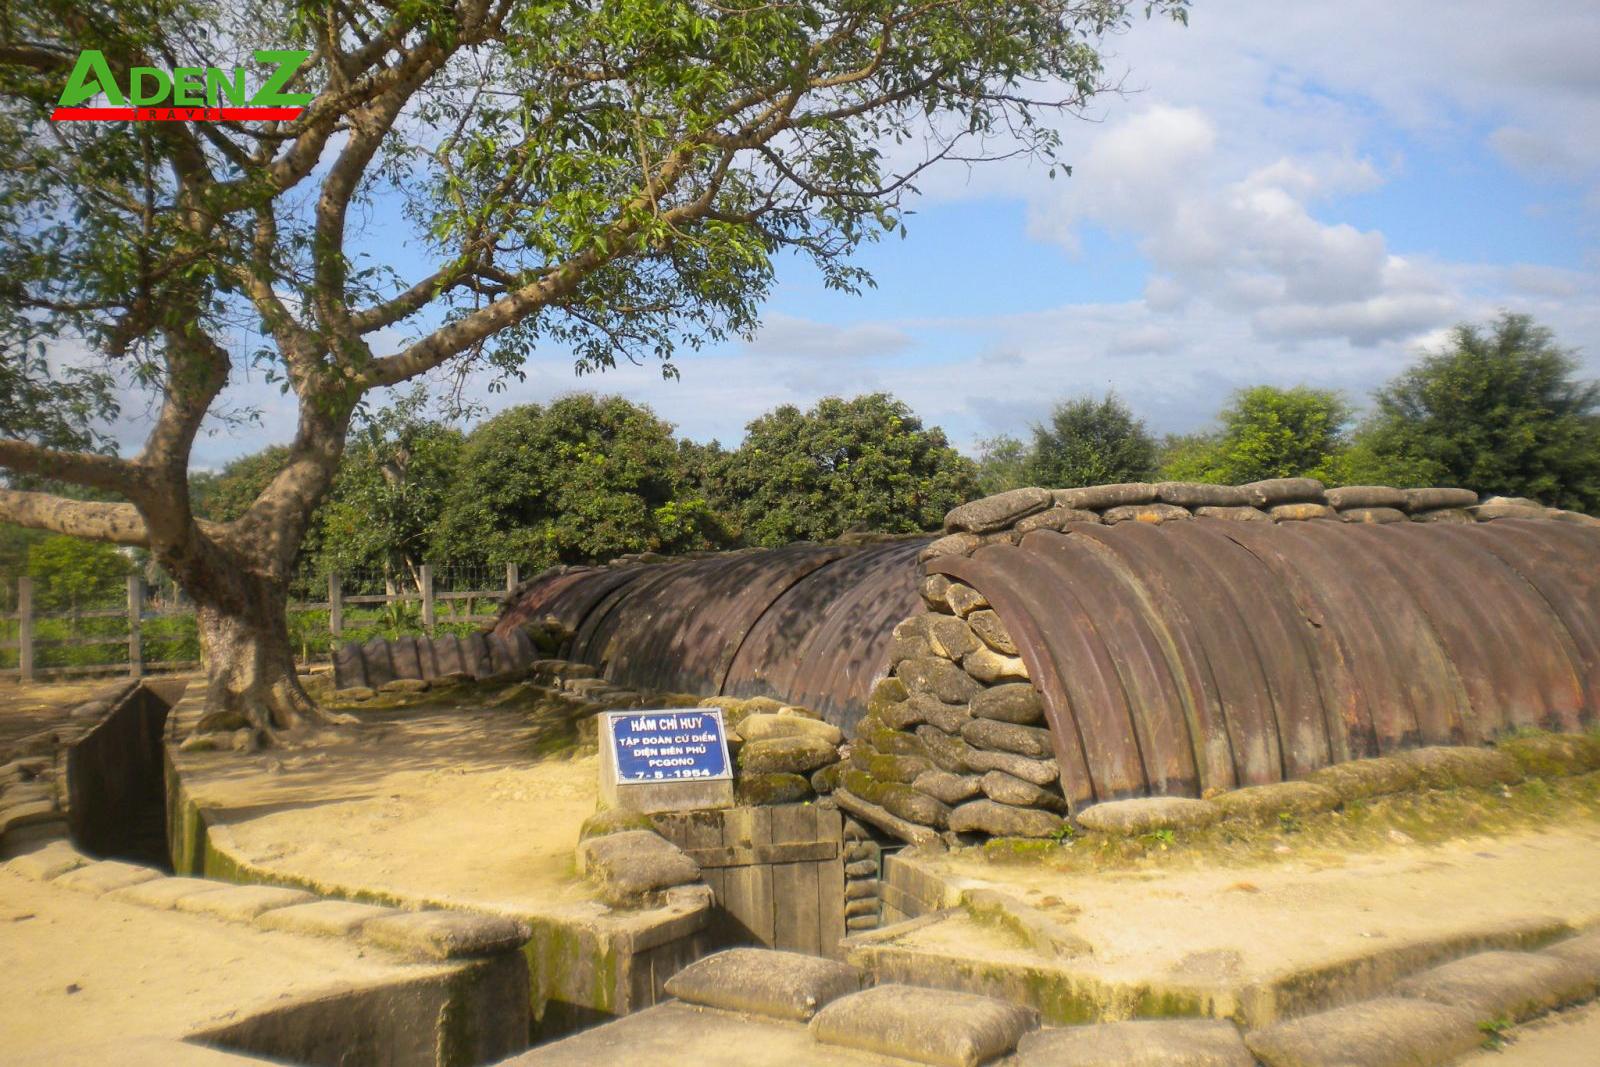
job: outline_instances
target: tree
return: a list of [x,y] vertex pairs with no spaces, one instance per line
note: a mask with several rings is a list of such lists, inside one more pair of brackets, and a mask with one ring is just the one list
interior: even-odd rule
[[1376,393],[1376,411],[1357,436],[1370,473],[1398,473],[1401,484],[1449,484],[1486,492],[1530,497],[1555,506],[1600,513],[1600,382],[1577,380],[1577,358],[1557,344],[1552,333],[1525,315],[1504,313],[1485,329],[1468,323],[1455,327],[1448,348],[1430,355]]
[[219,523],[231,523],[246,515],[251,506],[282,472],[290,461],[290,450],[284,446],[274,445],[230,461],[220,472],[195,472],[190,475],[189,494],[192,508],[196,516]]
[[32,544],[28,549],[27,572],[36,584],[36,606],[44,610],[73,609],[119,597],[125,592],[124,581],[133,570],[129,558],[112,545],[52,534]]
[[423,416],[427,396],[420,388],[364,423],[347,450],[328,500],[320,508],[321,548],[317,559],[328,569],[378,568],[390,583],[399,575],[421,590],[420,569],[433,542],[451,490],[459,478],[464,439],[459,430]]
[[978,489],[984,495],[991,495],[1029,485],[1028,476],[1030,453],[1022,441],[1009,435],[1003,434],[978,441],[977,450]]
[[911,532],[938,528],[946,512],[976,494],[976,468],[949,445],[941,428],[926,428],[904,403],[880,392],[851,399],[825,398],[805,413],[787,404],[749,423],[742,446],[729,457],[721,475],[744,539],[752,544],[777,545],[796,540],[826,540],[848,531]]
[[[1127,0],[755,3],[619,0],[602,4],[443,0],[380,6],[288,0],[40,0],[11,7],[0,26],[0,272],[6,283],[6,340],[76,345],[150,390],[156,414],[141,451],[127,458],[52,448],[12,434],[0,441],[0,464],[16,475],[48,474],[121,497],[115,502],[72,501],[18,490],[0,490],[0,520],[149,549],[194,601],[210,683],[200,730],[253,726],[263,738],[328,722],[295,679],[284,609],[288,579],[317,505],[334,482],[352,415],[367,395],[435,372],[516,374],[535,352],[564,352],[584,371],[658,357],[669,375],[676,346],[751,335],[781,253],[808,255],[828,285],[855,292],[868,278],[850,259],[861,243],[896,228],[918,173],[941,160],[1031,155],[1053,161],[1061,137],[1046,116],[1077,113],[1107,88],[1098,47],[1132,21]],[[262,371],[294,397],[299,416],[287,463],[242,515],[223,524],[196,517],[186,475],[193,439],[237,368],[231,349],[248,347]],[[145,68],[139,83],[175,103],[227,104],[220,82],[264,91],[275,68],[291,77],[274,99],[296,116],[258,121],[53,122],[57,102],[125,104],[133,68]],[[240,65],[198,93],[184,69]],[[1144,9],[1182,19],[1188,0],[1153,0]]]
[[1348,445],[1347,433],[1353,417],[1351,406],[1338,392],[1299,386],[1288,389],[1264,385],[1238,390],[1219,416],[1221,427],[1217,432],[1170,439],[1163,453],[1162,476],[1170,480],[1238,484],[1273,478],[1328,476]]
[[713,548],[718,526],[705,503],[688,489],[671,425],[655,417],[648,408],[619,398],[576,393],[546,406],[524,405],[506,411],[477,428],[466,440],[440,525],[435,554],[441,558],[499,564],[513,562],[538,569],[554,564],[603,561],[625,553]]
[[1033,444],[1027,467],[1028,481],[1033,485],[1060,488],[1146,480],[1154,474],[1158,452],[1156,444],[1144,425],[1117,396],[1109,394],[1099,401],[1084,396],[1055,405],[1047,424],[1036,424],[1033,429]]

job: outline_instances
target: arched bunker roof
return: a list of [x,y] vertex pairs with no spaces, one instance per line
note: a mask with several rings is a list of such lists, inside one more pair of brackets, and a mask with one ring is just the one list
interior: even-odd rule
[[894,624],[925,609],[916,586],[930,572],[964,582],[987,597],[1014,640],[1044,703],[1068,799],[1077,804],[1152,793],[1185,795],[1299,777],[1326,764],[1420,744],[1474,743],[1519,726],[1569,730],[1600,721],[1600,529],[1564,522],[1504,518],[1489,522],[1242,522],[1200,517],[1184,522],[1071,522],[917,562],[929,542],[915,539],[856,547],[800,545],[675,562],[575,569],[540,577],[525,587],[496,627],[503,635],[527,620],[553,615],[576,633],[565,655],[594,665],[617,684],[636,688],[737,696],[768,695],[812,707],[847,729],[861,716],[874,681],[886,675]]

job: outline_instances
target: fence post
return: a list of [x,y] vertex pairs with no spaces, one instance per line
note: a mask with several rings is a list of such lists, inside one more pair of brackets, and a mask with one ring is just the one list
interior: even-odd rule
[[330,631],[332,636],[336,639],[342,636],[343,622],[342,581],[340,574],[332,571],[328,576],[328,590]]
[[138,575],[128,575],[127,583],[128,624],[129,628],[128,641],[129,675],[135,678],[141,677],[143,672],[141,624],[144,598],[144,590],[142,577]]
[[516,587],[519,583],[518,570],[518,564],[509,562],[506,566],[506,593],[509,598],[514,592]]
[[435,625],[435,604],[433,572],[431,566],[423,563],[420,567],[420,579],[422,603],[422,625],[425,632],[431,635]]
[[20,577],[18,581],[19,655],[19,674],[22,682],[32,682],[34,673],[33,614],[33,581],[31,577]]

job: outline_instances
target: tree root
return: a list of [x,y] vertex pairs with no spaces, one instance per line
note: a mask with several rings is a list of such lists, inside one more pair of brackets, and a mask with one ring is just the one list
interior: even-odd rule
[[256,686],[241,693],[229,688],[223,679],[214,679],[208,689],[207,709],[194,728],[194,734],[233,733],[242,730],[252,730],[255,747],[304,747],[340,735],[361,722],[355,716],[324,709],[308,696],[296,680],[287,677],[269,686]]

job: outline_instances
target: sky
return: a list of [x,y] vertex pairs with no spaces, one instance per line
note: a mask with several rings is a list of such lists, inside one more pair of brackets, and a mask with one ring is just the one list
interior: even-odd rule
[[[855,297],[829,292],[809,265],[785,261],[756,339],[678,356],[679,381],[664,381],[654,365],[576,379],[564,353],[536,357],[524,382],[492,395],[481,380],[471,390],[493,410],[587,388],[646,402],[687,437],[736,444],[747,421],[784,402],[807,407],[823,396],[888,390],[967,451],[994,434],[1022,435],[1060,399],[1115,390],[1158,434],[1204,429],[1234,389],[1260,383],[1341,389],[1358,403],[1464,321],[1486,322],[1503,309],[1530,313],[1581,355],[1585,377],[1600,377],[1600,65],[1593,60],[1600,19],[1592,0],[1549,0],[1533,7],[1500,2],[1286,4],[1261,0],[1195,0],[1188,26],[1142,21],[1109,43],[1109,65],[1130,91],[1098,101],[1091,119],[1060,121],[1071,177],[1050,179],[1041,165],[1012,162],[945,168],[924,176],[905,239],[892,237],[860,254],[878,285]],[[238,379],[227,399],[261,411],[256,425],[214,428],[196,444],[195,466],[207,468],[293,435],[293,406],[258,379]]]

